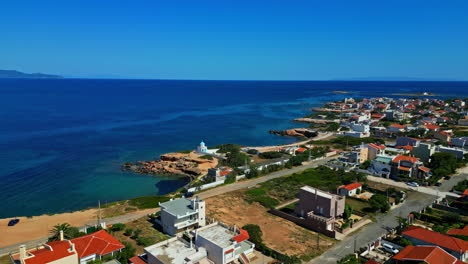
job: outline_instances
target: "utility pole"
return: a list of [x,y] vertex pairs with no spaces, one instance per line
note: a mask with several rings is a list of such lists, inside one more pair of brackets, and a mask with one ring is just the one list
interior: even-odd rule
[[356,251],[356,245],[357,239],[356,241],[357,237],[355,237],[354,240],[354,254]]
[[100,200],[98,200],[98,226],[102,225],[101,224],[101,213]]

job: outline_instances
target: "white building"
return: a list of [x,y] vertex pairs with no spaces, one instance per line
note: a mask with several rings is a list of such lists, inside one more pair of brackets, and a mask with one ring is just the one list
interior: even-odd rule
[[200,153],[208,153],[208,149],[205,144],[204,141],[201,141],[201,142],[197,148],[197,151],[195,152]]
[[249,235],[247,231],[241,229],[229,228],[218,223],[214,223],[190,232],[190,236],[194,238],[188,242],[178,237],[173,238],[148,247],[144,249],[147,255],[148,264],[194,264],[198,263],[203,264],[220,264],[233,263],[237,261],[245,264],[250,263],[249,255],[253,254],[255,245],[249,241]]
[[197,197],[193,199],[182,198],[168,201],[169,202],[160,203],[161,210],[160,213],[161,218],[160,223],[162,227],[164,232],[172,236],[176,235],[179,232],[203,226],[207,225],[206,224],[205,201],[201,200]]

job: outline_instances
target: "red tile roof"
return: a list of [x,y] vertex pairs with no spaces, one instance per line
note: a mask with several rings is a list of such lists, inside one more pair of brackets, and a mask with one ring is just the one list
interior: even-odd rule
[[307,150],[306,148],[299,148],[295,151],[298,152],[303,152]]
[[406,146],[398,146],[395,148],[400,149],[406,149],[412,152],[413,150],[413,146],[408,145]]
[[430,264],[455,264],[464,263],[459,260],[439,247],[435,246],[410,246],[412,245],[406,247],[391,259],[400,260],[419,261],[424,262]]
[[243,229],[239,229],[240,233],[240,234],[232,238],[234,240],[238,243],[240,243],[241,242],[249,239],[249,233],[247,231]]
[[422,166],[418,167],[419,169],[425,172],[430,172],[430,169],[426,167]]
[[343,188],[351,191],[352,190],[356,189],[357,188],[362,187],[362,184],[358,183],[353,183],[343,186],[341,186],[340,189]]
[[422,241],[428,242],[428,243],[459,252],[461,251],[464,252],[468,251],[468,241],[466,241],[436,232],[415,226],[411,226],[401,234],[411,237],[415,238]]
[[402,167],[404,166],[399,166],[398,169],[401,170],[410,171],[411,169],[412,168]]
[[427,129],[433,130],[440,129],[440,126],[435,125],[431,125],[429,124],[425,126]]
[[403,128],[406,126],[395,124],[393,124],[388,127]]
[[384,115],[376,114],[372,114],[371,117],[377,118],[381,118],[385,116]]
[[129,259],[130,263],[135,264],[147,264],[147,262],[146,262],[138,256],[135,256]]
[[467,196],[468,196],[468,189],[465,189],[464,193],[463,193],[462,197]]
[[24,260],[26,264],[43,264],[55,261],[72,255],[76,255],[76,252],[70,252],[71,245],[69,241],[55,241],[46,243],[44,248],[36,250],[27,251],[34,256]]
[[368,145],[373,148],[382,150],[386,148],[384,145],[378,145],[373,143],[369,143]]
[[399,162],[403,160],[404,161],[408,161],[414,163],[418,161],[419,159],[415,157],[411,157],[402,155],[398,155],[391,161],[395,162]]
[[448,230],[447,234],[450,235],[459,235],[468,236],[468,225],[467,225],[462,229],[450,228],[452,229]]
[[121,249],[125,248],[125,246],[112,236],[104,230],[99,231],[77,238],[71,240],[71,242],[75,244],[76,251],[78,252],[79,258],[82,258],[93,254],[97,254],[101,256],[112,252]]

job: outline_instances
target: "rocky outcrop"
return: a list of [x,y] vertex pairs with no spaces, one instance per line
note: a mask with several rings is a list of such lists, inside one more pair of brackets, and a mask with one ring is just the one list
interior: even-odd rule
[[311,138],[317,136],[317,132],[306,128],[294,128],[296,129],[283,130],[279,131],[275,130],[270,130],[269,133],[283,136],[302,137]]
[[122,170],[128,170],[139,173],[144,174],[154,174],[175,175],[189,176],[191,179],[195,178],[203,172],[198,166],[199,164],[204,163],[211,162],[205,159],[191,158],[186,156],[166,154],[160,156],[160,160],[152,161],[139,161],[135,163],[126,163],[122,165]]

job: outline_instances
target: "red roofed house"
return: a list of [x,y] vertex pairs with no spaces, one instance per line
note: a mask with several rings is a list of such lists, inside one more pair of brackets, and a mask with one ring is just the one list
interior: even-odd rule
[[387,127],[387,129],[388,132],[397,133],[406,131],[405,130],[405,126],[396,124],[393,124]]
[[80,260],[80,263],[86,263],[93,260],[100,259],[106,256],[113,256],[117,253],[121,251],[125,246],[112,236],[104,230],[101,230],[96,232],[72,239],[71,243],[75,244],[76,251],[78,252],[78,256]]
[[421,263],[434,264],[462,264],[464,263],[448,253],[444,250],[437,246],[415,246],[409,245],[402,250],[392,258],[395,264],[408,264],[413,263],[417,264]]
[[429,230],[415,226],[411,226],[401,233],[405,238],[411,241],[414,245],[421,246],[437,246],[443,249],[453,256],[463,261],[467,260],[468,254],[468,241],[466,241],[453,237]]
[[375,159],[378,155],[383,155],[386,147],[383,145],[371,143],[370,143],[366,145],[366,147],[368,150],[368,159],[371,160]]
[[49,242],[40,247],[39,248],[27,251],[24,245],[20,246],[20,252],[17,254],[11,256],[13,263],[28,264],[47,264],[51,263],[56,264],[79,264],[78,254],[73,244],[69,241],[52,241],[54,242]]
[[99,231],[70,240],[63,240],[63,233],[60,234],[61,240],[46,243],[37,249],[26,251],[25,246],[20,246],[20,253],[12,256],[12,260],[16,263],[27,264],[77,264],[79,263],[84,264],[93,260],[100,259],[105,256],[112,256],[116,253],[121,251],[125,246],[109,234],[104,230]]
[[447,234],[450,235],[457,235],[468,236],[468,225],[467,225],[462,229],[450,228],[452,229],[448,230]]
[[403,175],[411,177],[418,177],[419,173],[419,171],[418,167],[424,166],[423,165],[423,163],[418,159],[420,158],[406,156],[402,155],[397,155],[396,157],[392,159],[392,163],[391,174],[394,178],[400,175]]
[[338,191],[339,195],[346,196],[356,195],[358,191],[362,191],[362,184],[358,183],[352,183],[344,186],[340,186]]
[[425,125],[425,129],[426,128],[431,131],[434,132],[436,132],[440,130],[440,126],[430,124],[426,124],[428,125]]

